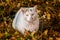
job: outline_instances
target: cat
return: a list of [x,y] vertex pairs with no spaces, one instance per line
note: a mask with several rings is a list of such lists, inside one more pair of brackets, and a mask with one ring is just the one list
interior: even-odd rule
[[38,15],[37,6],[33,6],[35,7],[25,8],[27,7],[21,7],[15,16],[14,20],[13,18],[12,26],[15,30],[16,29],[23,34],[24,34],[25,30],[32,32],[34,31],[37,32],[39,28],[39,20]]

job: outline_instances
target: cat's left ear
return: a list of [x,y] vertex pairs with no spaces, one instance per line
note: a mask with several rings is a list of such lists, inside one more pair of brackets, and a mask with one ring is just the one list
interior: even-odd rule
[[27,10],[25,9],[27,8],[21,7],[20,9],[23,14],[26,13]]
[[38,6],[36,4],[34,7],[34,10],[38,13],[39,13],[42,11],[38,10]]

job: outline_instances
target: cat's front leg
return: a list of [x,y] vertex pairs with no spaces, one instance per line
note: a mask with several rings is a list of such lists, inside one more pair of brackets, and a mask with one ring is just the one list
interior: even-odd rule
[[36,32],[37,31],[34,31],[30,34],[34,35]]
[[24,32],[24,37],[26,37],[26,35],[29,35],[29,31],[25,29]]

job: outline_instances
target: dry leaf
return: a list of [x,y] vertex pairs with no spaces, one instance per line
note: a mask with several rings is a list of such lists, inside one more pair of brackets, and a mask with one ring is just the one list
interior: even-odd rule
[[50,19],[51,16],[48,12],[47,15],[47,19],[50,20],[51,18]]
[[47,29],[44,31],[44,35],[47,35],[48,31]]
[[2,38],[5,34],[4,33],[0,33],[0,38]]
[[57,37],[56,40],[60,40],[60,37]]
[[51,37],[49,37],[49,40],[53,40],[53,38]]
[[18,9],[19,8],[21,4],[19,2],[17,5]]

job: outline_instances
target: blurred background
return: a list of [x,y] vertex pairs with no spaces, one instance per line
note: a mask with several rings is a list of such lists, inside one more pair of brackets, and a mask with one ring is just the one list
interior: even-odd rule
[[[0,40],[60,40],[60,0],[0,0]],[[16,13],[20,8],[21,7],[33,7],[34,5],[38,5],[38,9],[40,10],[39,16],[40,22],[39,26],[40,25],[39,31],[37,33],[31,32],[33,33],[27,32],[27,35],[23,36],[21,33],[16,30],[12,28],[12,22],[14,18]]]

